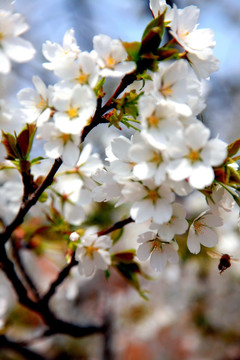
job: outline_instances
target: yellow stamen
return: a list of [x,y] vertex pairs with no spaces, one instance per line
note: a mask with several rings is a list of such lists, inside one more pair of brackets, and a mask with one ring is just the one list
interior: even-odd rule
[[160,120],[161,119],[157,117],[157,116],[153,114],[150,116],[146,118],[148,119],[146,119],[149,125],[149,127],[157,127]]
[[63,139],[64,144],[68,143],[67,142],[71,137],[71,135],[69,134],[62,133],[61,136],[62,141]]
[[110,57],[106,58],[106,66],[111,69],[114,68],[115,64],[116,66],[116,61],[113,57],[109,56]]
[[85,247],[86,251],[86,255],[90,257],[93,257],[93,253],[98,250],[98,248],[93,246],[94,245],[89,245],[91,246]]
[[67,111],[67,113],[69,117],[71,120],[76,117],[78,116],[78,114],[79,108],[75,107],[70,107]]
[[0,41],[4,39],[4,36],[2,32],[0,32]]
[[155,152],[154,150],[153,155],[150,161],[158,164],[162,162],[163,161],[162,158],[161,153],[156,151]]
[[153,240],[152,243],[152,251],[158,249],[158,250],[161,249],[161,243],[157,238]]
[[37,108],[40,109],[45,109],[48,105],[46,100],[44,100],[42,96],[40,96],[40,100],[39,101],[36,105]]
[[89,74],[87,74],[80,72],[78,77],[75,79],[81,84],[86,84],[88,82]]
[[149,198],[154,202],[156,202],[159,197],[159,196],[156,190],[149,190],[148,194],[148,198]]
[[200,222],[195,221],[194,223],[194,227],[195,231],[197,234],[201,234],[202,230],[203,231],[204,226],[205,225]]
[[171,85],[168,86],[164,87],[163,87],[159,89],[160,92],[165,98],[171,96],[171,95],[173,91]]
[[191,150],[188,156],[189,160],[192,162],[198,161],[200,159],[199,152],[197,151]]

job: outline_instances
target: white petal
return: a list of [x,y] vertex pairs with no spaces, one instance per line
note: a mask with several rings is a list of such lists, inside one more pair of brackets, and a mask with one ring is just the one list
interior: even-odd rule
[[4,45],[4,49],[9,57],[13,60],[17,62],[25,62],[30,60],[34,57],[35,53],[35,50],[30,42],[21,38],[10,38]]
[[189,230],[187,241],[187,245],[190,252],[196,254],[198,254],[200,251],[200,247],[201,249],[200,243],[198,237],[195,233],[194,227],[192,224]]
[[152,267],[155,271],[160,272],[165,268],[167,261],[167,255],[164,251],[160,250],[159,251],[155,250],[151,253],[150,263]]

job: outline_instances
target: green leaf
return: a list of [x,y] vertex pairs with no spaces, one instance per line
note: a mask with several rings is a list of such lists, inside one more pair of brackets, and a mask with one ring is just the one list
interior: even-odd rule
[[127,263],[131,263],[133,260],[136,254],[136,253],[135,249],[131,250],[128,250],[117,253],[115,253],[111,255],[112,259],[112,261],[119,262]]
[[238,139],[235,140],[235,141],[228,145],[228,157],[232,157],[234,155],[239,151],[240,147],[240,138]]
[[141,288],[139,280],[138,275],[144,275],[141,270],[140,266],[135,262],[120,262],[114,265],[113,265],[118,271],[138,292],[145,300],[149,300],[145,293]]
[[165,28],[164,23],[165,12],[162,14],[161,14],[157,17],[152,20],[146,27],[143,33],[142,38],[142,43],[144,40],[154,28],[159,28],[158,31],[158,32],[161,38],[163,34]]
[[40,156],[38,157],[37,157],[33,159],[32,159],[30,163],[31,163],[31,166],[36,164],[40,164],[41,162],[41,160],[45,160],[46,158]]
[[14,160],[20,157],[20,155],[16,145],[16,138],[12,135],[10,133],[6,133],[2,131],[2,141],[1,141],[5,148],[7,155],[6,159],[9,160]]
[[141,44],[142,43],[134,41],[136,42],[122,42],[122,44],[124,47],[128,55],[128,59],[131,61],[133,61],[137,62],[139,59],[139,53],[141,46]]
[[26,160],[29,158],[29,154],[31,150],[32,145],[35,133],[36,133],[36,125],[34,124],[27,124],[17,137],[17,146],[22,158]]

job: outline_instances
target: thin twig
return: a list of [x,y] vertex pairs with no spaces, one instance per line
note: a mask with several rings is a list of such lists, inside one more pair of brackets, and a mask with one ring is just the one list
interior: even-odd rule
[[27,272],[22,262],[21,256],[19,251],[19,247],[15,245],[12,239],[11,240],[12,250],[14,258],[24,280],[34,297],[35,301],[40,300],[40,296],[37,288],[33,282],[31,278]]
[[128,218],[127,218],[118,222],[117,222],[112,226],[107,229],[100,231],[96,234],[98,234],[98,236],[106,235],[118,229],[120,229],[124,227],[126,225],[132,222],[134,222],[134,220],[130,217]]
[[13,341],[8,338],[4,335],[0,335],[0,349],[8,349],[12,351],[12,349],[15,353],[19,354],[25,358],[23,359],[36,360],[46,360],[49,358],[44,357],[41,355],[31,350],[24,347],[16,342]]
[[39,187],[36,190],[29,198],[26,202],[22,203],[22,204],[15,218],[14,219],[5,229],[0,235],[0,243],[5,244],[8,240],[10,237],[12,233],[23,221],[25,216],[33,205],[35,205],[41,195],[46,189],[48,186],[52,184],[54,176],[58,170],[62,163],[62,159],[60,157],[56,159],[55,159],[54,163],[51,169],[46,177]]

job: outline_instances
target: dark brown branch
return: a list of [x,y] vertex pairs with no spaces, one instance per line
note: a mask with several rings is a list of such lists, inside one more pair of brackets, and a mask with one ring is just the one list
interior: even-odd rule
[[[71,262],[64,268],[62,270],[59,274],[57,278],[51,285],[49,289],[42,299],[43,302],[49,302],[50,299],[54,294],[57,288],[65,279],[69,274],[71,269],[79,263],[75,259],[75,253],[73,253],[72,256]],[[115,230],[119,229],[132,222],[134,220],[130,217],[115,223],[114,225],[104,230],[97,232],[98,236],[109,234]]]
[[26,289],[17,275],[15,271],[13,262],[8,258],[4,246],[0,253],[0,265],[3,270],[10,281],[15,290],[18,297],[19,303],[20,303],[36,313],[41,317],[44,322],[49,328],[45,333],[45,336],[56,334],[64,334],[69,335],[75,337],[80,337],[87,336],[92,334],[104,332],[106,328],[93,325],[85,326],[80,326],[76,324],[69,323],[63,320],[57,319],[50,309],[48,304],[45,300],[41,300],[37,302],[32,301],[28,296]]
[[52,184],[54,176],[58,170],[62,163],[62,159],[61,158],[57,158],[48,174],[42,183],[36,190],[29,198],[26,202],[22,203],[22,204],[14,220],[5,229],[0,235],[0,243],[4,244],[5,243],[7,242],[10,237],[12,233],[23,221],[25,216],[33,205],[35,205],[41,195],[46,189],[48,186]]
[[18,246],[15,244],[11,238],[12,241],[11,241],[13,256],[24,280],[32,294],[33,294],[35,301],[40,300],[40,296],[38,290],[30,277],[26,271],[26,270],[22,262],[22,261],[19,250],[20,250]]
[[75,255],[73,252],[71,262],[65,267],[62,270],[59,274],[57,278],[51,285],[49,289],[45,295],[43,296],[42,301],[48,303],[50,299],[54,294],[57,288],[66,278],[69,274],[71,269],[79,263],[75,260]]
[[0,349],[8,349],[15,352],[16,353],[21,355],[27,360],[27,359],[32,360],[47,360],[47,358],[42,356],[39,354],[31,350],[26,348],[19,344],[9,339],[5,336],[4,335],[0,335]]
[[[104,118],[104,114],[105,114],[110,110],[114,108],[115,108],[116,104],[114,101],[124,90],[125,88],[136,80],[137,76],[137,72],[135,70],[133,73],[127,74],[124,76],[115,92],[114,93],[103,107],[98,106],[95,114],[93,118],[91,123],[83,129],[83,131],[81,135],[81,142],[83,142],[84,141],[86,137],[93,128],[102,123],[110,123]],[[101,102],[100,101],[97,103],[101,105]]]
[[112,226],[107,229],[100,231],[96,234],[98,234],[98,236],[106,235],[118,229],[120,229],[126,225],[132,222],[134,222],[134,220],[130,217],[128,218],[127,218],[118,222],[117,222]]

